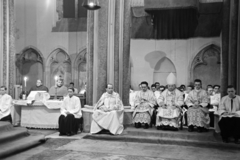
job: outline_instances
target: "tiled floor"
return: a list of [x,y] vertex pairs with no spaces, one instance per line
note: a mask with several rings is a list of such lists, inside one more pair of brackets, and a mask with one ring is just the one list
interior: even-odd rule
[[45,143],[41,145],[21,153],[12,156],[5,159],[6,160],[206,160],[204,159],[213,160],[225,160],[229,159],[234,160],[239,160],[240,152],[236,150],[226,150],[203,148],[182,146],[176,145],[165,145],[157,144],[139,143],[127,142],[105,141],[101,140],[81,139],[85,134],[79,134],[72,137],[59,137],[57,132],[51,135],[47,136],[49,138]]

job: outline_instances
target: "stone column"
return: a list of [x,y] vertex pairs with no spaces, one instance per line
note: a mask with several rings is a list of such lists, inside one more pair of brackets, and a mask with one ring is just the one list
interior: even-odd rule
[[228,75],[229,69],[228,71],[229,59],[229,27],[230,19],[229,21],[230,15],[230,0],[223,0],[223,12],[222,29],[222,39],[221,62],[221,95],[224,96],[226,95],[226,92],[228,84],[228,79],[229,73]]
[[86,103],[90,105],[92,105],[93,99],[93,48],[94,42],[93,44],[94,38],[94,12],[90,11],[88,11],[87,26],[88,31],[87,34],[87,64],[86,62],[87,68],[87,81],[86,98]]
[[123,31],[123,55],[122,64],[123,68],[122,83],[122,98],[124,105],[129,105],[129,97],[130,79],[131,75],[130,74],[130,70],[131,66],[130,65],[130,41],[131,31],[130,27],[131,23],[131,1],[129,0],[124,0],[124,19],[123,26],[124,24]]
[[228,83],[236,87],[237,85],[237,54],[238,54],[237,50],[238,34],[238,10],[239,0],[231,0],[230,3],[230,29],[229,36],[230,34],[229,43],[229,80],[228,78],[229,82]]
[[112,83],[114,86],[114,90],[119,93],[122,98],[125,105],[129,105],[129,93],[130,79],[129,73],[130,39],[130,0],[99,0],[101,9],[94,11],[89,11],[88,18],[88,51],[88,56],[87,65],[88,77],[87,98],[87,104],[91,105],[95,103],[105,91],[106,85],[108,83]]
[[3,51],[3,1],[0,1],[0,39],[1,37],[0,42],[0,85],[4,84],[3,83],[3,53],[2,55]]
[[[236,89],[237,87],[237,92],[239,95],[240,91],[240,62],[239,64],[240,60],[240,19],[238,22],[238,32],[237,37],[238,35],[237,50],[237,63],[238,61],[237,66],[237,84]],[[238,17],[240,17],[240,10],[239,12],[240,6],[240,2],[238,5]]]
[[2,46],[2,71],[1,69],[2,75],[2,85],[5,85],[8,89],[9,94],[13,97],[14,97],[14,93],[15,77],[15,26],[14,7],[14,0],[2,0],[2,16],[2,28],[3,34],[1,38],[3,43]]

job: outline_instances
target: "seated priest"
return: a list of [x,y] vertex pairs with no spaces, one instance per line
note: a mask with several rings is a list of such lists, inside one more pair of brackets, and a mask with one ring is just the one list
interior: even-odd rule
[[208,105],[208,96],[206,90],[201,89],[202,83],[200,79],[196,79],[194,82],[194,90],[191,91],[188,96],[186,101],[186,105],[188,106],[187,116],[188,124],[188,131],[191,132],[194,130],[194,127],[197,127],[197,131],[200,132],[208,131],[209,126],[210,122],[209,111],[207,107]]
[[0,121],[7,121],[11,123],[12,123],[11,111],[12,103],[12,97],[5,92],[7,92],[7,88],[5,86],[1,86],[0,89]]
[[60,96],[64,96],[68,94],[68,90],[66,86],[62,85],[65,83],[63,83],[63,79],[60,77],[57,81],[56,85],[51,87],[49,91],[49,94],[52,96],[56,96],[54,95]]
[[228,143],[230,137],[233,137],[235,142],[235,143],[239,143],[240,133],[240,96],[236,95],[236,91],[234,87],[230,85],[230,86],[227,87],[227,91],[228,95],[223,97],[220,103],[219,107],[219,111],[220,119],[219,124],[218,122],[221,132],[221,134],[223,142]]
[[176,78],[174,74],[172,73],[170,73],[167,78],[167,89],[164,91],[162,93],[158,99],[157,101],[159,106],[157,115],[156,122],[157,129],[164,129],[176,131],[179,129],[179,123],[181,115],[181,107],[184,103],[183,98],[183,93],[176,88]]
[[74,93],[77,94],[78,94],[78,89],[74,87],[74,82],[71,82],[69,85],[70,88],[74,88]]
[[36,86],[31,87],[29,91],[29,93],[32,91],[44,91],[48,92],[49,91],[47,87],[42,84],[42,80],[38,79],[36,83]]
[[59,118],[59,128],[60,136],[63,135],[71,136],[72,135],[77,134],[79,128],[80,120],[81,116],[82,118],[81,107],[80,99],[72,94],[74,94],[74,88],[68,88],[68,94],[64,99],[61,108],[61,114]]
[[102,130],[107,130],[112,134],[120,134],[122,133],[124,129],[123,124],[123,119],[124,109],[123,104],[120,98],[119,94],[113,91],[113,85],[111,84],[107,84],[106,88],[106,92],[104,93],[103,94],[97,103],[94,108],[94,111],[92,116],[92,120],[90,133],[97,133],[101,131]]
[[154,93],[150,90],[148,90],[148,84],[146,81],[142,81],[144,82],[141,82],[141,90],[137,92],[136,91],[134,106],[135,104],[135,107],[133,115],[133,123],[134,123],[136,128],[141,128],[142,124],[144,127],[144,129],[148,129],[151,122],[151,117],[153,113],[154,107],[156,104],[156,99]]

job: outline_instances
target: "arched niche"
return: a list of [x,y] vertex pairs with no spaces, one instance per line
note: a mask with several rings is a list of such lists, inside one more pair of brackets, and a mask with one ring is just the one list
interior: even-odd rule
[[16,69],[17,67],[16,74],[16,84],[24,84],[23,81],[23,77],[25,77],[25,75],[28,79],[26,89],[29,90],[32,86],[36,85],[37,78],[43,80],[44,78],[44,61],[42,55],[40,51],[33,47],[27,47],[19,54],[18,55],[16,61]]
[[60,48],[56,49],[49,55],[49,56],[47,60],[46,67],[46,83],[48,87],[54,86],[55,84],[54,76],[60,76],[62,77],[64,81],[64,85],[66,85],[66,86],[71,82],[72,78],[71,65],[71,61],[69,55],[63,49]]
[[220,82],[220,48],[217,46],[213,44],[208,46],[203,49],[197,54],[193,60],[191,67],[191,79],[193,83],[194,79],[201,79],[203,84],[203,88],[204,88],[209,84],[213,85],[218,84],[219,86]]
[[73,77],[75,85],[75,86],[78,90],[79,92],[80,90],[85,88],[85,84],[87,83],[87,79],[86,62],[86,55],[87,53],[86,48],[79,52],[79,53],[75,59],[74,64],[74,71],[73,69],[74,73]]
[[165,85],[167,84],[166,81],[167,76],[172,72],[176,77],[176,69],[174,65],[171,60],[166,57],[164,57],[160,59],[156,64],[154,68],[153,81],[154,82],[160,82],[161,85]]

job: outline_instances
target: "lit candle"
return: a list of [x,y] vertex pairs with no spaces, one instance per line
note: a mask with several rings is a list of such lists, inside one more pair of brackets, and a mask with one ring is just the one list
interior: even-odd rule
[[27,82],[26,84],[27,81],[27,77],[24,77],[24,83],[26,88]]
[[55,86],[56,86],[58,78],[58,76],[56,76],[54,77],[55,81]]

